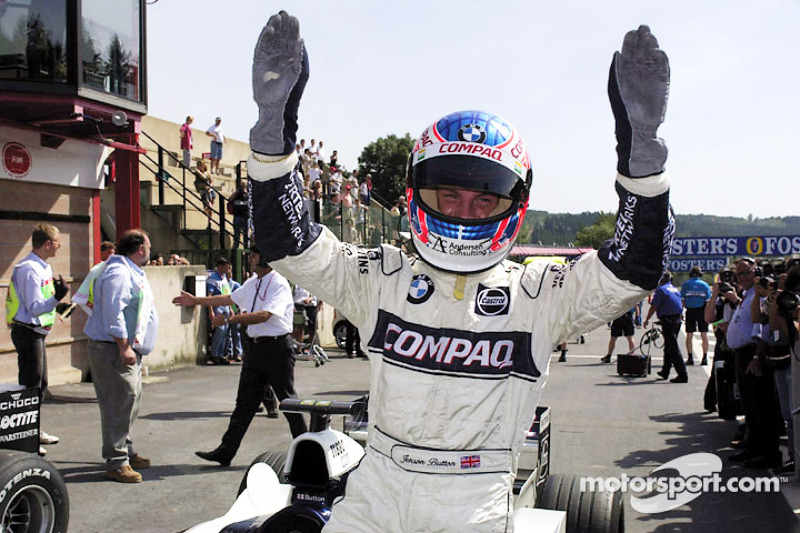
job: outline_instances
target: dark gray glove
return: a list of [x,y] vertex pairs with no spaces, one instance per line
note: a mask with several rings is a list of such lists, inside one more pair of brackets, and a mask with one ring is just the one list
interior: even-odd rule
[[657,137],[657,129],[664,119],[669,91],[669,62],[666,54],[658,48],[658,43],[648,26],[642,25],[635,31],[627,32],[621,51],[615,53],[611,64],[608,87],[609,97],[616,124],[618,171],[623,175],[634,178],[649,176],[663,172],[667,154],[667,148],[663,140]]
[[54,296],[58,302],[61,300],[69,293],[69,285],[64,281],[62,276],[59,276],[56,280],[55,278],[53,283],[54,287]]
[[308,61],[303,42],[300,37],[298,20],[281,10],[277,15],[273,15],[263,29],[255,48],[252,75],[253,97],[259,108],[259,120],[250,132],[250,146],[253,151],[265,154],[276,155],[288,154],[294,152],[297,127],[297,113],[301,96],[308,78]]

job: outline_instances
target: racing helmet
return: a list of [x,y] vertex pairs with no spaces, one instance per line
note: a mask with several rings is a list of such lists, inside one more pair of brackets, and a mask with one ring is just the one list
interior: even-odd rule
[[409,156],[406,194],[411,235],[417,251],[423,260],[438,268],[451,272],[470,273],[486,270],[503,260],[511,250],[522,224],[527,209],[532,173],[526,145],[513,126],[498,115],[476,110],[454,112],[436,121],[421,134]]

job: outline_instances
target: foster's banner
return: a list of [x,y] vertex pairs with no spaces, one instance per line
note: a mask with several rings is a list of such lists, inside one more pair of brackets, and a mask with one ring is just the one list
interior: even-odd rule
[[761,236],[739,237],[714,237],[674,238],[671,253],[671,258],[684,257],[707,257],[712,256],[716,257],[735,256],[783,256],[800,253],[800,235],[792,235],[788,236]]

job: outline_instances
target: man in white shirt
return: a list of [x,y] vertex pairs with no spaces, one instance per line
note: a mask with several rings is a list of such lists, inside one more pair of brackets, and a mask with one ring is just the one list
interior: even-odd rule
[[[290,345],[289,335],[293,329],[294,304],[290,285],[285,278],[270,268],[257,249],[252,247],[249,259],[250,267],[257,275],[250,278],[236,291],[230,294],[202,297],[197,297],[183,291],[173,300],[173,304],[182,306],[207,305],[215,306],[236,304],[243,313],[228,317],[220,314],[213,316],[212,327],[230,323],[246,325],[245,356],[241,371],[235,408],[231,416],[229,426],[219,446],[211,452],[197,451],[196,455],[208,461],[217,462],[222,466],[229,466],[238,449],[245,434],[264,397],[264,390],[267,385],[271,386],[279,401],[288,398],[296,398],[294,387],[294,359]],[[293,438],[306,432],[308,427],[300,413],[285,413]]]
[[223,155],[223,146],[227,139],[221,125],[221,117],[216,117],[214,126],[213,125],[207,130],[206,135],[212,138],[210,145],[210,172],[219,175],[219,165]]
[[[32,245],[32,252],[14,267],[6,303],[6,321],[11,330],[11,338],[17,352],[19,369],[18,383],[28,388],[39,388],[40,401],[48,385],[45,339],[54,324],[57,304],[69,291],[69,287],[60,276],[54,281],[51,266],[46,262],[56,255],[61,246],[60,231],[54,225],[42,223],[34,228],[31,239]],[[59,438],[40,430],[40,444],[54,444],[59,442]],[[44,455],[47,451],[40,446],[39,454]]]

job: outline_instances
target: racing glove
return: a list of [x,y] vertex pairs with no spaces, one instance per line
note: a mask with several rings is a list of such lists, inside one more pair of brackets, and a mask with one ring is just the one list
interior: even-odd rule
[[54,287],[54,296],[58,302],[61,300],[69,293],[69,285],[64,281],[62,276],[59,276],[56,280],[55,278],[53,283]]
[[253,97],[259,108],[259,120],[250,132],[250,145],[252,150],[261,154],[275,155],[294,154],[299,103],[309,75],[308,59],[303,42],[300,38],[298,19],[281,10],[277,15],[273,15],[263,29],[255,48],[252,75]]
[[658,48],[658,43],[647,25],[642,25],[635,31],[630,31],[625,36],[621,52],[615,52],[611,65],[608,86],[609,97],[616,124],[615,131],[617,139],[618,167],[619,173],[631,178],[647,177],[663,172],[667,154],[667,148],[663,140],[657,137],[657,129],[664,119],[668,97],[670,72],[667,54]]

